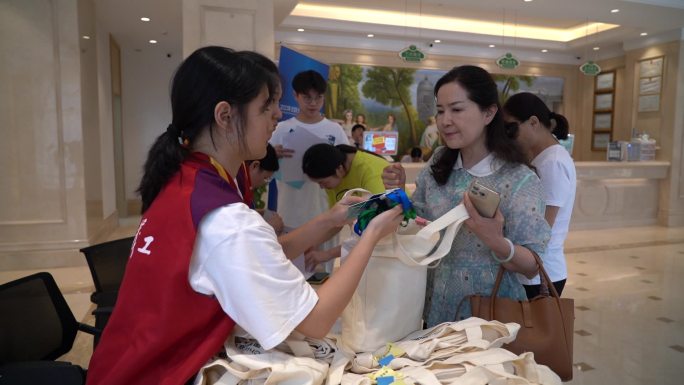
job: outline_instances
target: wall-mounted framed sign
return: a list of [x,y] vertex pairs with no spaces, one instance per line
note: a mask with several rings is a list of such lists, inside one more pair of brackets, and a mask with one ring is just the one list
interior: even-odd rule
[[612,111],[613,107],[613,93],[604,93],[602,94],[595,94],[594,107],[594,111]]
[[615,71],[605,72],[600,74],[596,76],[595,81],[595,92],[604,91],[612,91],[615,86]]
[[599,151],[605,151],[610,143],[612,134],[608,132],[604,133],[598,133],[594,132],[592,136],[592,150]]
[[639,67],[639,90],[637,112],[657,112],[660,108],[660,103],[663,80],[664,56],[641,60],[638,62]]
[[616,78],[616,72],[614,70],[602,72],[595,77],[594,86],[593,112],[592,119],[592,150],[597,151],[605,150],[612,137],[615,100]]

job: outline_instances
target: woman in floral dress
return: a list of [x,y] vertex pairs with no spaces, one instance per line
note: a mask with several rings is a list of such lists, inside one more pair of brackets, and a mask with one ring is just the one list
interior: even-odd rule
[[[506,269],[498,296],[524,300],[526,294],[515,273],[532,278],[538,270],[532,252],[543,254],[550,235],[550,228],[544,217],[545,205],[540,181],[523,154],[504,126],[496,85],[488,71],[476,66],[460,66],[451,70],[438,81],[435,87],[435,95],[437,102],[437,127],[446,146],[437,149],[430,163],[419,174],[416,180],[416,189],[412,197],[418,215],[429,220],[435,220],[460,203],[464,203],[470,217],[455,238],[450,252],[435,269],[430,269],[427,286],[424,319],[428,327],[443,322],[466,318],[472,314],[466,297],[473,294],[490,294],[500,265]],[[465,192],[474,180],[500,194],[501,202],[493,219],[480,216]],[[403,187],[405,183],[405,172],[400,164],[394,163],[383,171],[383,181],[387,188]]]

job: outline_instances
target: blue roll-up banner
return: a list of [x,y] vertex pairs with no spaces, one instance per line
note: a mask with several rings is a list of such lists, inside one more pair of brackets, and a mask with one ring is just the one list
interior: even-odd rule
[[[279,69],[282,83],[283,93],[280,103],[280,107],[283,114],[282,120],[286,120],[299,114],[299,108],[295,99],[294,92],[292,89],[292,80],[296,74],[303,71],[310,70],[314,70],[320,73],[324,79],[328,80],[329,67],[328,65],[281,45],[279,60]],[[323,112],[323,106],[320,111]]]

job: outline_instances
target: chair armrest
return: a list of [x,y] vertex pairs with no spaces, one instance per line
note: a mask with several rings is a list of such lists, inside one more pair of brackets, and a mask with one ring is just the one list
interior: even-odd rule
[[94,336],[98,336],[102,334],[102,330],[93,326],[82,323],[78,323],[78,330],[85,332]]

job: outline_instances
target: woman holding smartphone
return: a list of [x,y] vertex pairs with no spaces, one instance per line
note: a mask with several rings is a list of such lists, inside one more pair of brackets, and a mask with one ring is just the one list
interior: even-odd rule
[[[544,203],[541,183],[516,143],[505,131],[496,84],[488,72],[476,66],[460,66],[451,70],[438,81],[435,87],[437,103],[437,127],[446,146],[437,149],[428,166],[419,173],[412,199],[418,215],[433,221],[460,203],[464,203],[470,217],[455,239],[451,250],[438,267],[429,271],[424,318],[428,327],[447,321],[453,321],[461,303],[459,319],[467,318],[472,313],[466,297],[473,294],[490,294],[501,264],[506,270],[498,295],[516,299],[525,299],[525,292],[515,273],[531,277],[536,276],[537,268],[532,251],[542,254],[550,235],[550,229],[544,217]],[[492,219],[481,216],[466,193],[475,179],[480,185],[500,194],[500,203]],[[386,188],[405,187],[405,173],[400,164],[392,164],[383,171],[383,180]]]
[[[564,116],[550,111],[544,102],[534,94],[524,92],[511,96],[503,106],[504,116],[508,129],[512,133],[532,164],[536,169],[543,185],[546,205],[545,218],[552,228],[551,237],[546,251],[542,256],[545,269],[560,296],[567,278],[567,268],[563,247],[568,231],[573,208],[576,188],[576,173],[574,163],[568,151],[557,141],[568,137],[568,122]],[[520,278],[530,299],[540,294],[540,280],[537,276],[532,279]]]

